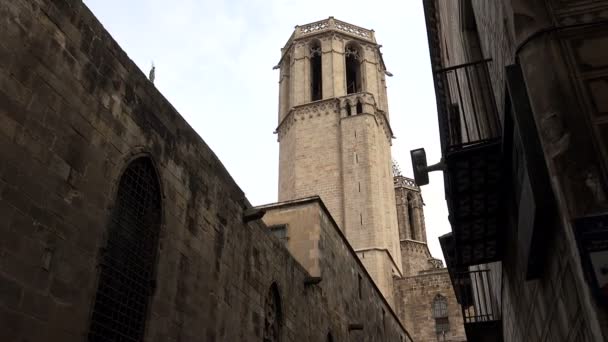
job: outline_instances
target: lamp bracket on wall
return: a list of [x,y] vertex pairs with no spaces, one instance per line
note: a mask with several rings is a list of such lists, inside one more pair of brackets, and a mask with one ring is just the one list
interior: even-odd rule
[[442,158],[438,163],[432,165],[428,165],[426,155],[424,148],[420,148],[410,151],[415,181],[418,186],[426,185],[429,184],[429,180],[428,173],[434,171],[444,170],[446,166]]

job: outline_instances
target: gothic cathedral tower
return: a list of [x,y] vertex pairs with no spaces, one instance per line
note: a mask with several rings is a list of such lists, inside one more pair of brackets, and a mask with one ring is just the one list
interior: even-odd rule
[[376,283],[389,302],[393,301],[393,276],[401,276],[401,257],[391,161],[391,141],[393,137],[389,121],[385,79],[387,72],[373,31],[362,28],[331,18],[297,27],[282,50],[281,59],[277,67],[281,69],[278,126],[276,131],[280,145],[279,178],[279,202],[319,195]]

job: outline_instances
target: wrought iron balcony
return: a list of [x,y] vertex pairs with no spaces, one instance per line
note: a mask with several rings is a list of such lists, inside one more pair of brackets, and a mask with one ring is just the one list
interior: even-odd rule
[[482,264],[500,260],[502,254],[500,225],[502,221],[501,199],[502,161],[502,132],[488,70],[489,59],[437,70],[434,75],[442,152],[442,161],[438,164],[428,167],[423,149],[411,151],[416,183],[420,185],[428,184],[428,172],[440,169],[444,171],[445,189],[450,221],[452,227],[454,242],[454,267],[463,267]]
[[478,146],[499,141],[501,137],[501,129],[488,70],[488,63],[492,60],[484,60],[446,68],[436,71],[435,77],[437,94],[441,102],[439,118],[441,140],[443,153],[451,153]]
[[454,267],[455,245],[452,232],[439,238],[450,276],[454,292],[461,309],[467,340],[471,342],[486,341],[503,341],[500,306],[495,299],[501,295],[495,292],[500,290],[493,286],[500,286],[501,281],[496,279],[496,284],[492,284],[492,280],[490,270],[486,269],[479,269],[476,267]]
[[462,314],[468,341],[502,341],[502,329],[501,314],[497,303],[491,293],[495,288],[491,285],[490,271],[485,269],[460,272],[456,272],[453,277],[453,286],[459,302],[461,305]]

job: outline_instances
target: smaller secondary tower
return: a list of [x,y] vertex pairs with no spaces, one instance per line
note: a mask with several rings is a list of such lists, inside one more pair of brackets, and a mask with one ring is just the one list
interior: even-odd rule
[[424,214],[424,204],[419,186],[415,184],[414,180],[400,175],[394,176],[394,184],[399,232],[403,277],[418,275],[420,271],[442,267],[441,260],[432,257],[428,248]]
[[279,202],[317,195],[321,197],[331,214],[387,300],[392,303],[393,291],[393,276],[401,276],[401,258],[392,172],[391,143],[393,135],[390,127],[385,82],[386,69],[373,31],[330,18],[297,27],[282,50],[280,61],[277,66],[280,70],[280,90],[277,134],[280,145],[279,176]]

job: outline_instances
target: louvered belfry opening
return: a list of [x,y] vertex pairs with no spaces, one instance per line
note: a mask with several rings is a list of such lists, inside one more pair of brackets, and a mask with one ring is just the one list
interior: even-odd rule
[[121,178],[109,224],[107,244],[101,256],[100,273],[88,337],[88,341],[143,341],[146,317],[150,298],[154,289],[155,268],[161,218],[161,209],[160,188],[155,170],[150,159],[141,157],[131,162]]

